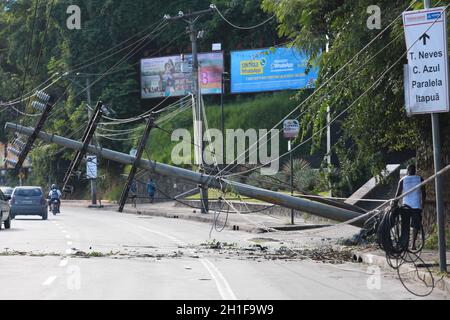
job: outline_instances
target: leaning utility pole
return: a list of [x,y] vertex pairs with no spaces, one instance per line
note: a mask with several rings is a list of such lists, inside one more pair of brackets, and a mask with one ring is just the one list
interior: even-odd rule
[[[88,117],[91,118],[92,114],[92,112],[90,108],[92,107],[91,100],[91,88],[89,76],[86,76],[86,91],[88,107]],[[91,189],[91,193],[92,205],[95,206],[97,205],[97,189],[96,178],[91,178],[90,181]],[[97,142],[94,134],[93,139],[93,140],[96,146]]]
[[102,115],[102,110],[103,104],[102,102],[98,102],[94,111],[90,118],[86,129],[83,135],[82,140],[83,147],[77,152],[74,158],[71,162],[63,180],[63,192],[69,192],[68,184],[73,174],[77,171],[82,160],[86,154],[88,147],[93,139],[94,134],[96,130],[98,124],[101,119]]
[[[32,107],[42,112],[42,113],[36,125],[33,133],[28,139],[25,145],[20,152],[17,154],[18,158],[17,163],[15,163],[15,170],[18,175],[23,175],[22,168],[23,164],[32,148],[33,145],[36,140],[39,133],[43,128],[46,121],[49,116],[51,111],[53,107],[53,103],[51,101],[51,96],[42,91],[38,91],[36,94],[37,101],[33,101]],[[22,178],[20,178],[20,182],[22,185]]]
[[[195,109],[194,138],[195,142],[196,158],[200,173],[204,174],[205,172],[203,149],[203,115],[201,101],[201,87],[199,83],[199,71],[198,52],[197,45],[198,31],[195,26],[195,24],[199,17],[214,12],[214,8],[210,7],[209,9],[186,14],[180,11],[177,17],[171,17],[165,14],[164,18],[170,21],[181,20],[181,19],[188,23],[188,30],[192,46],[192,54],[193,66],[192,70],[193,86],[193,93],[195,97]],[[207,185],[200,185],[201,205],[201,213],[208,213],[209,209],[208,192]]]
[[129,192],[134,179],[138,169],[138,166],[140,162],[148,140],[151,131],[154,126],[155,118],[153,113],[151,113],[147,120],[146,127],[140,141],[136,154],[135,158],[132,164],[132,167],[128,176],[126,184],[122,192],[121,197],[119,201],[119,207],[118,211],[123,212],[124,207],[128,198]]

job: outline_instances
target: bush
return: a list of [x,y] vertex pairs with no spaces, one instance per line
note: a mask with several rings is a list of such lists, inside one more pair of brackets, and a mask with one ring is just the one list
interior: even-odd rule
[[[438,248],[439,242],[438,238],[437,225],[434,225],[431,232],[428,237],[425,243],[425,249],[433,250],[437,250]],[[448,249],[450,246],[450,228],[446,228],[446,243]]]
[[[306,160],[302,159],[293,159],[293,170],[294,188],[301,192],[309,192],[314,191],[317,187],[319,183],[319,174],[318,170],[311,168],[311,165]],[[282,171],[284,176],[284,180],[290,185],[291,174],[291,170],[290,163],[286,163],[283,167]]]

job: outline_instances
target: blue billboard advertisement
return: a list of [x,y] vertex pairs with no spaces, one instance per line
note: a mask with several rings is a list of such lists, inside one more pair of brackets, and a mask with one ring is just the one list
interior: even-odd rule
[[284,90],[288,90],[306,88],[314,88],[318,73],[318,68],[311,68],[306,74],[308,58],[305,54],[294,48],[277,48],[273,50],[267,48],[255,50],[237,51],[231,52],[231,93],[243,93]]

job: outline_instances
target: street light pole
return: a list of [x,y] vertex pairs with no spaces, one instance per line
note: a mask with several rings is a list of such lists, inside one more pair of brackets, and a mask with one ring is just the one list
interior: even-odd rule
[[[444,206],[443,195],[442,178],[438,175],[435,180],[436,204],[437,221],[438,233],[439,247],[440,267],[440,272],[447,272],[446,251],[445,219]],[[442,168],[441,161],[441,147],[439,115],[438,113],[431,114],[432,126],[433,145],[434,153],[434,165],[435,173],[439,172]],[[431,0],[424,0],[424,8],[427,9],[431,8]]]

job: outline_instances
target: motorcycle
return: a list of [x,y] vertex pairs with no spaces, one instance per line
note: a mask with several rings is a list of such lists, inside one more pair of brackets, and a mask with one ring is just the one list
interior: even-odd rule
[[51,213],[52,211],[53,215],[55,215],[60,213],[59,202],[58,200],[54,199],[55,200],[51,200],[50,207]]

